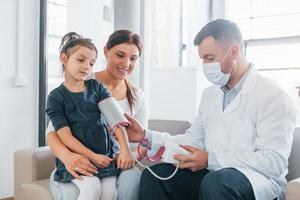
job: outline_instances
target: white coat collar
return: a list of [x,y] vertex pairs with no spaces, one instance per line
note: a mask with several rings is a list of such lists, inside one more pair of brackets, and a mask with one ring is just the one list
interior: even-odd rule
[[[250,68],[247,76],[241,90],[232,101],[225,109],[223,112],[223,114],[225,114],[233,111],[239,107],[240,105],[240,101],[241,95],[248,95],[255,91],[255,88],[257,83],[258,73],[257,69],[252,65],[254,64],[250,64]],[[223,94],[220,94],[220,98],[222,99],[223,102]]]
[[258,70],[256,69],[252,63],[250,63],[250,67],[251,67],[249,72],[248,76],[247,76],[243,86],[242,87],[241,92],[240,90],[240,94],[250,94],[255,91],[256,84],[257,84],[258,77],[259,73],[258,75]]

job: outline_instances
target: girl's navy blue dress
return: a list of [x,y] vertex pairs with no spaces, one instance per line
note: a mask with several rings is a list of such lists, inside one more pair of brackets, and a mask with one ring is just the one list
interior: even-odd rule
[[[76,138],[86,147],[98,154],[106,155],[112,158],[113,154],[112,149],[112,142],[110,138],[108,130],[104,122],[101,118],[101,113],[98,107],[98,102],[106,98],[111,97],[111,94],[101,82],[92,79],[85,81],[86,90],[84,92],[74,93],[70,91],[62,84],[50,93],[47,100],[47,107],[46,112],[50,119],[56,131],[57,131],[61,128],[68,126],[71,130],[72,134]],[[54,177],[54,181],[67,182],[75,178],[66,170],[65,165],[60,160],[56,158],[56,171]],[[100,178],[110,176],[114,176],[119,175],[120,171],[116,167],[115,162],[111,162],[110,166],[104,169],[100,168],[98,170],[99,173],[94,175]]]

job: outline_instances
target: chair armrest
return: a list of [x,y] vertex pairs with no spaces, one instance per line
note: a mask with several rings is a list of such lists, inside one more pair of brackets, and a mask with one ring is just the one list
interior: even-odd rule
[[187,129],[191,126],[190,122],[186,121],[174,120],[153,119],[149,119],[148,124],[148,128],[151,130],[162,132],[167,132],[171,134],[172,135],[182,134],[185,133]]
[[299,200],[300,198],[300,178],[296,178],[298,179],[290,180],[292,181],[288,182],[287,187],[286,196],[286,200]]
[[55,160],[53,156],[49,147],[38,147],[36,148],[24,149],[16,151],[14,154],[14,193],[16,200],[19,197],[22,184],[27,183],[33,181],[49,178],[51,173],[55,167]]

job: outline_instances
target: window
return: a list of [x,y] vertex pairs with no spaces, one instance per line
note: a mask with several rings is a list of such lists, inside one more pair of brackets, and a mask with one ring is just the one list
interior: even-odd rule
[[207,8],[204,1],[194,0],[185,1],[185,0],[153,0],[149,1],[145,1],[148,15],[146,15],[146,29],[150,30],[146,34],[145,40],[150,41],[146,48],[150,48],[149,56],[151,57],[150,66],[156,68],[174,68],[184,66],[194,66],[199,65],[199,61],[197,51],[193,44],[193,40],[197,33],[207,20]]
[[59,59],[59,48],[61,37],[66,33],[67,25],[67,17],[68,7],[67,0],[48,0],[48,14],[47,18],[48,22],[48,31],[47,35],[48,45],[48,57],[47,62],[48,70],[47,68],[48,74],[48,92],[50,92],[53,88],[57,87],[60,82],[62,82],[62,69],[58,66],[61,66]]
[[47,21],[48,25],[47,42],[48,46],[47,50],[48,84],[48,93],[63,81],[63,77],[62,68],[59,59],[59,47],[62,36],[69,32],[73,31],[84,36],[92,39],[98,50],[99,54],[94,70],[98,70],[104,67],[104,58],[102,54],[102,50],[109,36],[113,31],[113,0],[99,0],[79,1],[57,0],[48,0]]
[[[300,26],[297,25],[300,20],[300,2],[297,0],[250,0],[241,1],[237,0],[228,0],[227,11],[228,18],[236,22],[241,29],[245,42],[247,58],[256,64],[256,67],[262,71],[275,71],[294,70],[293,74],[300,69],[300,60],[296,57],[300,49]],[[300,86],[300,78],[299,81],[294,79],[294,86]],[[291,80],[283,79],[278,81],[291,82]]]
[[254,0],[229,0],[226,8],[227,18],[236,22],[241,29],[245,41],[246,55],[248,60],[254,63],[256,67],[264,75],[277,81],[288,93],[292,98],[298,107],[300,108],[300,100],[296,88],[300,88],[300,61],[299,57],[300,47],[300,27],[298,24],[300,20],[300,2],[297,0]]
[[59,47],[61,39],[65,34],[72,31],[92,39],[99,52],[97,60],[94,67],[94,71],[97,71],[105,67],[105,62],[104,55],[101,53],[108,37],[113,31],[113,0],[89,0],[81,1],[59,0],[49,0],[45,1],[41,1],[40,6],[40,63],[39,74],[40,78],[39,83],[39,146],[45,146],[45,131],[47,124],[47,118],[45,114],[46,101],[46,97],[49,92],[60,84],[63,80],[62,68],[59,59]]

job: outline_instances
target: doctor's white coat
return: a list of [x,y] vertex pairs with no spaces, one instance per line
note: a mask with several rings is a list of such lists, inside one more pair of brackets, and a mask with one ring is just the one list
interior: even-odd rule
[[209,165],[208,169],[215,170],[227,167],[232,167],[237,169],[243,173],[250,181],[254,191],[255,196],[257,200],[270,200],[278,197],[283,200],[286,183],[285,177],[288,171],[288,159],[291,150],[296,114],[296,109],[291,101],[284,91],[259,74],[253,66],[247,76],[241,90],[223,112],[223,93],[218,86],[212,86],[205,89],[200,103],[199,112],[190,129],[184,134],[175,136],[171,136],[167,133],[163,133],[152,131],[147,131],[147,134],[151,134],[152,140],[152,146],[160,146],[166,140],[172,140],[177,143],[191,145],[205,150],[216,155],[219,165]]

